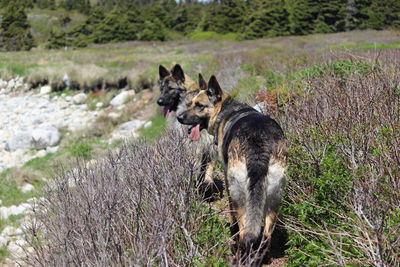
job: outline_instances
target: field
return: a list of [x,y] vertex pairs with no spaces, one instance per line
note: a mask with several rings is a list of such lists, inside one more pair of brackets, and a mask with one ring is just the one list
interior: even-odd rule
[[[266,112],[279,121],[291,143],[286,193],[273,242],[270,264],[274,266],[395,266],[400,264],[400,241],[397,234],[400,230],[400,186],[399,181],[400,149],[400,33],[393,31],[363,31],[336,34],[270,38],[251,41],[232,41],[228,40],[157,42],[133,42],[94,46],[83,49],[48,51],[37,49],[30,52],[0,53],[0,77],[6,79],[17,75],[25,77],[33,86],[47,80],[55,89],[66,73],[80,90],[90,90],[100,82],[112,84],[123,78],[127,78],[131,87],[138,90],[144,84],[156,84],[159,63],[168,67],[179,62],[190,76],[195,77],[200,71],[206,78],[215,73],[222,86],[234,96],[249,103],[263,102]],[[39,209],[35,214],[38,224],[33,225],[27,241],[35,250],[27,261],[45,265],[88,264],[100,265],[133,263],[142,266],[226,266],[230,256],[226,209],[226,201],[222,200],[212,204],[200,203],[193,189],[193,155],[180,146],[173,134],[163,132],[164,121],[158,114],[153,120],[152,128],[141,131],[143,139],[119,145],[118,151],[105,153],[109,146],[102,147],[101,158],[95,169],[76,160],[75,171],[51,171],[50,176],[58,177],[54,186],[38,193],[46,197],[46,213]],[[75,138],[64,151],[75,151],[77,156],[88,153],[87,145],[101,147],[100,140],[86,135],[86,139]],[[29,167],[39,172],[48,166],[57,167],[56,160],[51,158],[42,162],[33,162]],[[6,184],[0,184],[0,192],[8,191]],[[76,187],[67,187],[72,178]],[[18,193],[21,200],[31,197]],[[10,170],[0,178],[10,177]],[[0,247],[0,260],[5,252]]]

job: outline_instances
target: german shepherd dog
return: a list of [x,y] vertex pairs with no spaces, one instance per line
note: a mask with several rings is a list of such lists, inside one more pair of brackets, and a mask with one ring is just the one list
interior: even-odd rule
[[186,137],[188,132],[190,140],[186,143],[192,151],[194,151],[199,156],[199,160],[196,164],[200,170],[197,186],[204,200],[211,201],[215,200],[215,196],[219,194],[221,196],[223,192],[223,184],[221,180],[213,179],[213,171],[215,166],[216,148],[213,141],[213,137],[205,131],[201,131],[199,126],[186,126],[179,123],[176,115],[180,110],[185,109],[187,105],[195,95],[199,93],[200,89],[197,83],[192,80],[188,75],[186,75],[180,65],[176,64],[169,72],[164,66],[159,65],[159,85],[161,94],[157,101],[158,105],[163,106],[163,112],[168,121],[167,124],[169,128],[174,129],[181,133]]
[[[225,175],[225,185],[228,194],[231,213],[231,232],[236,242],[233,251],[238,253],[241,263],[249,264],[251,259],[251,265],[256,266],[260,264],[264,254],[269,245],[283,192],[285,181],[285,171],[287,152],[287,141],[281,128],[276,121],[269,117],[260,113],[248,105],[238,102],[222,91],[214,75],[210,79],[207,85],[200,73],[199,77],[200,91],[187,106],[187,110],[182,112],[178,116],[178,122],[187,125],[194,125],[206,130],[214,136],[218,149],[218,153],[223,164]],[[261,225],[264,221],[264,227],[263,234]]]

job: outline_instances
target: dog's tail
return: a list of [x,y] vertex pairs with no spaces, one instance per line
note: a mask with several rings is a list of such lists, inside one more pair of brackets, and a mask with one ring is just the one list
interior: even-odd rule
[[252,151],[247,158],[247,169],[249,182],[248,191],[246,202],[246,218],[243,236],[243,245],[248,249],[257,247],[259,244],[261,236],[261,227],[264,217],[267,194],[267,178],[269,163],[269,154],[264,151]]

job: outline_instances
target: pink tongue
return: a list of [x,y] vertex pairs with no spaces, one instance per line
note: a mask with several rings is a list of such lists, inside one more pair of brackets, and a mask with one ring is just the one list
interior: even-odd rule
[[164,106],[163,113],[163,114],[166,119],[169,115],[170,111],[169,112],[169,107],[168,106]]
[[196,125],[196,126],[192,128],[190,133],[189,138],[194,141],[198,141],[200,138],[200,124]]

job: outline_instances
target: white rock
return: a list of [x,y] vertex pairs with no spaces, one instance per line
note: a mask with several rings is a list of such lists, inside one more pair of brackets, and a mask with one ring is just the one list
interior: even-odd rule
[[14,257],[18,257],[22,256],[24,252],[23,248],[19,245],[13,242],[9,244],[7,248],[8,248],[9,253]]
[[66,72],[63,77],[63,81],[67,87],[70,87],[71,83],[70,85],[70,80],[68,75]]
[[20,189],[22,193],[27,193],[34,190],[35,189],[33,185],[28,183],[27,183],[23,185]]
[[[19,246],[24,246],[28,243],[23,239],[18,239],[14,241],[15,244]],[[16,233],[18,230],[17,228]]]
[[8,82],[1,79],[0,80],[0,89],[8,88],[7,87],[8,83],[6,83]]
[[57,152],[59,147],[58,146],[55,146],[51,147],[47,147],[46,150],[47,153],[56,153]]
[[87,95],[83,93],[79,93],[81,94],[78,94],[74,96],[73,97],[72,99],[74,104],[83,104],[87,99]]
[[146,128],[150,127],[152,124],[152,123],[153,122],[149,121],[145,123],[143,127]]
[[117,120],[121,115],[120,113],[112,112],[111,111],[108,115],[108,117],[112,120]]
[[18,215],[22,214],[26,212],[32,208],[30,204],[28,203],[24,203],[18,206],[13,205],[9,207],[0,207],[0,218],[7,219],[9,216],[14,215]]
[[0,198],[0,205],[2,205],[2,200]]
[[3,230],[1,234],[3,236],[11,236],[15,233],[16,229],[15,227],[11,226],[6,226]]
[[44,149],[48,147],[49,146],[56,146],[59,142],[61,138],[61,135],[55,127],[51,126],[46,126],[48,127],[44,127],[36,129],[32,131],[32,146],[35,148],[40,149]]
[[0,247],[6,246],[9,240],[7,238],[0,235]]
[[51,86],[47,85],[40,88],[40,93],[41,95],[46,94],[48,94],[52,92],[52,90]]
[[104,103],[102,102],[98,102],[97,104],[96,102],[96,107],[99,108],[103,107],[104,105]]
[[35,157],[43,157],[47,155],[47,151],[42,149],[43,150],[39,150],[35,155]]
[[124,91],[119,94],[113,98],[110,102],[110,105],[114,107],[115,108],[121,106],[127,102],[129,101],[129,99],[135,95],[135,92],[132,90],[128,91]]
[[146,122],[145,121],[137,120],[131,120],[133,121],[126,122],[120,125],[119,128],[120,130],[125,131],[129,131],[136,130],[143,126]]
[[7,87],[7,89],[11,90],[14,89],[15,85],[15,83],[14,79],[12,79],[8,82]]
[[30,148],[31,147],[32,137],[32,133],[28,131],[18,131],[11,137],[6,141],[6,150],[12,152],[20,149],[21,150],[26,150]]
[[24,234],[24,233],[23,229],[19,228],[17,228],[14,233],[14,235],[20,235]]
[[82,110],[86,110],[88,106],[85,104],[80,104],[82,105],[78,105],[78,108]]
[[[66,95],[65,100],[68,102],[72,101],[72,97],[71,96],[67,96]],[[64,93],[64,95],[65,95],[65,94]]]

